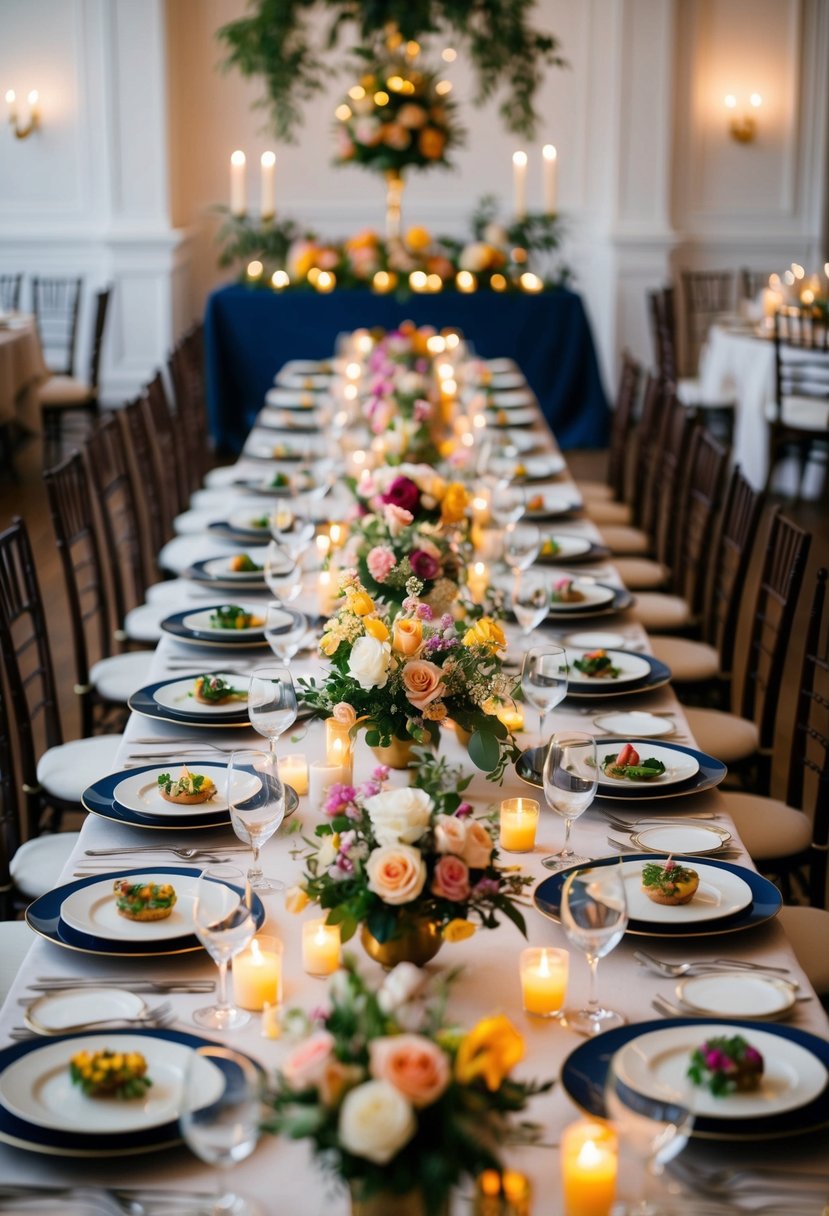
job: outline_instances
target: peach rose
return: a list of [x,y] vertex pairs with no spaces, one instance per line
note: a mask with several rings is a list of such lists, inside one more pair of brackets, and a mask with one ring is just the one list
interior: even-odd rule
[[428,704],[444,695],[443,672],[437,665],[427,660],[413,659],[402,669],[402,680],[405,693],[410,703],[420,710],[424,709]]
[[369,1069],[375,1078],[389,1082],[407,1098],[416,1109],[431,1105],[442,1095],[450,1081],[449,1059],[443,1050],[430,1040],[418,1034],[400,1034],[392,1036],[376,1038],[369,1045]]
[[318,1083],[320,1097],[324,1105],[331,1107],[338,1105],[346,1091],[359,1084],[364,1078],[364,1070],[358,1065],[343,1063],[333,1058],[328,1062]]
[[332,717],[338,722],[350,728],[356,723],[357,715],[353,707],[348,702],[338,702],[332,709]]
[[445,854],[440,858],[435,867],[431,887],[432,893],[436,896],[456,902],[462,902],[468,899],[470,895],[469,870],[465,862],[452,854]]
[[282,1074],[290,1089],[300,1091],[317,1085],[322,1078],[331,1059],[335,1042],[334,1038],[328,1031],[320,1030],[301,1043],[285,1060],[282,1067]]
[[407,845],[379,847],[370,853],[366,863],[366,871],[369,889],[376,893],[386,904],[395,905],[411,902],[421,894],[426,880],[426,870],[420,851]]
[[460,855],[464,855],[467,829],[465,822],[461,819],[448,815],[441,815],[435,819],[435,845],[438,852]]
[[417,654],[423,643],[423,627],[420,620],[409,618],[400,618],[394,621],[392,644],[393,650],[408,657],[412,657]]
[[478,821],[470,819],[466,824],[466,834],[464,846],[460,852],[463,859],[470,868],[484,868],[489,865],[493,851],[493,842],[489,832],[483,824]]

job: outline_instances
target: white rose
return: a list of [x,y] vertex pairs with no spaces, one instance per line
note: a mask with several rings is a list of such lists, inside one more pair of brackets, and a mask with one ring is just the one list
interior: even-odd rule
[[422,836],[429,826],[433,801],[426,792],[417,788],[404,787],[383,791],[366,799],[365,803],[376,839],[380,845],[412,844]]
[[495,222],[490,222],[484,229],[483,234],[484,240],[491,245],[498,246],[506,246],[509,242],[509,236],[507,230],[502,224]]
[[416,372],[406,372],[399,377],[397,384],[398,391],[403,395],[408,396],[415,396],[422,393],[425,387],[425,383],[423,377]]
[[320,869],[326,869],[332,864],[336,857],[338,852],[338,848],[334,842],[334,837],[330,835],[323,838],[317,853],[318,865]]
[[357,639],[352,648],[348,663],[348,671],[365,692],[375,688],[384,688],[388,680],[388,674],[391,657],[391,647],[389,642],[382,642],[371,636],[367,635]]
[[466,839],[466,825],[464,821],[454,816],[442,815],[435,820],[435,845],[439,853],[451,853],[457,855],[463,855]]
[[350,1091],[343,1100],[339,1121],[339,1138],[344,1148],[349,1152],[378,1164],[387,1164],[415,1134],[417,1125],[413,1109],[408,1100],[389,1082],[376,1080],[363,1083]]
[[395,845],[378,848],[372,851],[366,863],[366,873],[369,889],[375,893],[386,903],[393,906],[411,902],[423,892],[427,875],[426,867],[419,851],[409,845]]
[[413,963],[401,962],[390,971],[384,980],[377,994],[378,1005],[384,1013],[389,1014],[408,1004],[424,985],[427,978],[426,973]]
[[459,260],[459,268],[474,272],[480,272],[488,266],[490,257],[490,248],[483,242],[474,242],[465,246],[461,253]]

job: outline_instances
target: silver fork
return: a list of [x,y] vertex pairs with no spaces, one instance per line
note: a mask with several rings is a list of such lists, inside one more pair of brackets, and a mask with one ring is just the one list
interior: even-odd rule
[[32,1037],[47,1037],[52,1034],[78,1033],[89,1030],[108,1027],[135,1026],[144,1026],[158,1028],[168,1025],[175,1018],[171,1003],[166,1002],[132,1018],[120,1017],[93,1020],[72,1025],[53,1032],[35,1031],[25,1026],[13,1028],[10,1037],[18,1041]]
[[174,854],[178,858],[189,860],[203,856],[211,856],[217,853],[244,852],[249,851],[249,846],[242,844],[228,844],[211,850],[197,847],[179,847],[160,845],[147,845],[128,848],[115,847],[85,850],[84,855],[89,857],[130,856],[136,853],[144,853],[165,852]]

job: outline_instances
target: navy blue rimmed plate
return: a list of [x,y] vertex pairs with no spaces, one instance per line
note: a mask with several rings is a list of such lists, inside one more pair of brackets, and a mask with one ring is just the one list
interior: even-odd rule
[[[727,773],[727,766],[704,752],[659,738],[648,740],[625,740],[633,743],[639,751],[657,744],[660,749],[670,749],[692,757],[698,762],[699,768],[696,774],[685,781],[670,785],[632,785],[628,790],[617,781],[611,785],[600,780],[596,801],[637,802],[673,799],[702,792],[717,787],[724,779]],[[546,749],[531,748],[522,753],[515,765],[517,775],[525,782],[538,788],[543,788],[543,766]],[[612,736],[595,738],[598,745],[606,743],[621,746],[621,739]]]
[[[751,890],[751,901],[748,906],[726,917],[715,920],[678,923],[674,925],[663,922],[629,920],[625,935],[683,939],[718,936],[754,928],[776,917],[782,905],[782,894],[771,882],[753,870],[724,861],[718,861],[708,854],[704,859],[705,866],[724,870],[742,879]],[[574,871],[638,862],[651,863],[657,858],[653,852],[601,858],[584,865],[577,865],[549,876],[538,884],[533,893],[534,905],[545,917],[559,923],[561,890],[567,877]]]
[[247,704],[239,704],[234,708],[208,714],[197,710],[177,709],[162,705],[155,699],[155,694],[166,687],[207,675],[232,675],[218,668],[211,671],[203,669],[170,677],[139,689],[128,698],[128,706],[130,710],[142,716],[158,720],[184,725],[211,728],[250,725]]
[[[239,601],[229,598],[217,603],[194,606],[173,614],[161,621],[161,628],[180,642],[191,645],[232,650],[251,648],[262,648],[268,646],[264,633],[264,628],[238,631],[190,627],[183,622],[197,614],[214,612],[218,609]],[[237,586],[236,591],[240,597],[244,599],[245,589]],[[248,587],[246,591],[250,592],[256,589]]]
[[[214,587],[218,590],[234,590],[240,593],[250,593],[257,594],[267,590],[267,584],[262,570],[245,572],[241,575],[234,576],[229,570],[226,575],[208,573],[207,566],[215,562],[217,558],[213,557],[197,561],[184,571],[182,577],[209,587]],[[252,542],[249,538],[243,543],[251,546]]]
[[[108,939],[76,930],[61,920],[61,908],[65,899],[77,890],[109,880],[113,882],[119,877],[146,874],[162,874],[197,877],[202,873],[201,867],[182,867],[157,866],[151,867],[124,868],[107,873],[96,874],[58,887],[35,900],[26,910],[26,921],[35,933],[61,947],[79,952],[109,957],[155,957],[193,952],[204,948],[193,933],[178,938],[146,942]],[[257,929],[261,928],[265,918],[265,908],[254,892],[252,906]]]
[[568,678],[567,698],[598,700],[604,700],[623,696],[649,692],[666,684],[671,680],[672,674],[670,668],[664,663],[650,655],[637,653],[634,657],[648,664],[650,672],[635,680],[627,680],[620,685],[608,679],[607,684],[597,685],[596,681],[586,681],[579,678],[580,674],[570,663],[569,672],[577,671],[575,678]]
[[[722,1025],[723,1032],[744,1032],[749,1039],[758,1024],[748,1021],[688,1017],[632,1024],[608,1030],[582,1043],[565,1060],[561,1074],[561,1082],[566,1093],[583,1110],[594,1117],[607,1118],[604,1089],[610,1062],[618,1050],[646,1034],[669,1027]],[[698,1116],[695,1121],[691,1137],[712,1140],[759,1140],[780,1138],[829,1127],[829,1086],[820,1095],[802,1107],[779,1114],[737,1120]],[[783,1024],[763,1022],[761,1029],[802,1047],[829,1069],[829,1042],[805,1030]],[[637,1094],[638,1100],[648,1101]]]

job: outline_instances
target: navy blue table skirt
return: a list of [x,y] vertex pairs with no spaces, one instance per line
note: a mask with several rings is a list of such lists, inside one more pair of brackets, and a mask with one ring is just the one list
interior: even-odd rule
[[393,327],[407,318],[419,324],[457,327],[473,343],[477,353],[485,357],[510,356],[520,365],[563,449],[605,446],[609,416],[591,333],[580,296],[564,290],[538,296],[443,293],[411,297],[406,303],[364,290],[344,290],[325,295],[291,293],[283,295],[234,285],[217,290],[208,301],[205,323],[209,407],[212,433],[220,447],[239,451],[277,371],[289,358],[325,358],[332,354],[337,334],[360,327]]

